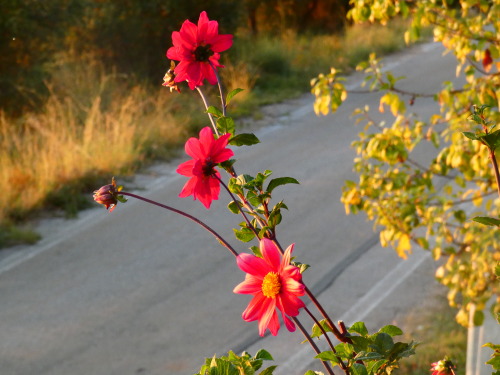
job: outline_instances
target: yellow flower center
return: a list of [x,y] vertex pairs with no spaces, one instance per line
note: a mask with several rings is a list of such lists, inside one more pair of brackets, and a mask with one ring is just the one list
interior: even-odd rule
[[269,298],[273,298],[278,294],[279,294],[281,287],[280,279],[278,274],[274,272],[269,272],[264,278],[262,284],[262,291],[264,295],[265,296]]

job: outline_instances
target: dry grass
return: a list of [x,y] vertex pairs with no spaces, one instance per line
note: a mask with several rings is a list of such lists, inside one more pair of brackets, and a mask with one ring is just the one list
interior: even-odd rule
[[[27,211],[40,206],[50,192],[60,189],[66,183],[83,178],[89,174],[110,176],[119,172],[141,159],[147,146],[160,138],[166,143],[177,144],[185,133],[185,126],[179,125],[170,112],[174,104],[165,90],[159,91],[153,96],[142,88],[137,87],[127,90],[119,84],[117,77],[108,74],[98,65],[91,69],[81,68],[73,78],[80,81],[79,90],[86,91],[84,96],[77,91],[72,91],[72,95],[65,95],[60,88],[54,85],[52,94],[39,113],[29,113],[19,119],[13,120],[0,111],[0,189],[4,192],[0,197],[0,222],[15,213]],[[85,88],[94,82],[98,85],[90,90]]]
[[430,375],[430,371],[431,363],[436,362],[448,356],[457,367],[456,375],[465,375],[466,344],[467,346],[467,329],[457,323],[454,318],[456,313],[448,304],[446,298],[436,296],[430,305],[425,307],[419,306],[409,313],[401,327],[405,333],[405,339],[410,340],[414,340],[420,343],[416,351],[416,355],[401,362],[401,368],[397,370],[396,374]]

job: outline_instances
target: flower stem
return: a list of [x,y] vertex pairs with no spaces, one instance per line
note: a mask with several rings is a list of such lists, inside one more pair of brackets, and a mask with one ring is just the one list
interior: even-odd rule
[[[337,353],[334,346],[322,325],[320,323],[312,313],[307,307],[304,307],[305,311],[307,312],[314,322],[319,328],[326,339],[333,353]],[[336,356],[339,362],[339,366],[344,370],[344,372],[348,373],[348,370],[346,366],[340,357]]]
[[191,215],[187,213],[169,206],[160,203],[138,195],[121,191],[118,194],[132,197],[146,202],[157,206],[171,211],[183,216],[193,221],[204,228],[209,232],[225,247],[236,257],[238,256],[238,252],[235,251],[230,244],[226,241],[216,232],[210,227],[200,220]]
[[500,197],[500,174],[497,159],[496,161],[495,151],[492,149],[490,149],[490,157],[492,161],[493,166],[496,180],[497,185],[497,189]]
[[216,175],[213,176],[218,180],[228,193],[233,200],[238,205],[240,213],[241,213],[248,226],[253,232],[258,239],[259,239],[258,235],[258,231],[256,229],[251,223],[247,216],[240,205],[240,203],[229,189],[227,185]]
[[[201,89],[198,87],[196,87],[196,88],[200,95],[207,111],[209,107],[207,100]],[[213,117],[211,113],[207,113],[212,125],[216,135],[219,136],[219,134]]]
[[[294,322],[299,328],[299,329],[303,334],[306,338],[316,353],[316,354],[320,354],[321,352],[320,350],[307,331],[296,317],[291,318]],[[326,362],[322,360],[321,361],[322,363],[325,368],[330,375],[335,375],[330,365]]]
[[226,104],[223,91],[222,82],[219,75],[217,70],[211,62],[209,62],[211,67],[213,70],[216,76],[217,81],[220,94],[222,108],[223,116],[226,117]]

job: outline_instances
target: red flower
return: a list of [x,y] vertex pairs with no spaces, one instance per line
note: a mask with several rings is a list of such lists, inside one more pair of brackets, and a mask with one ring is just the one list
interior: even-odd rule
[[449,359],[445,358],[445,359],[433,363],[432,362],[430,371],[432,371],[432,375],[455,375],[455,371],[456,367]]
[[259,320],[259,336],[264,336],[266,329],[270,329],[271,335],[276,336],[280,327],[276,308],[280,311],[287,329],[292,332],[295,330],[295,324],[287,316],[293,317],[299,315],[299,309],[306,306],[298,297],[305,294],[305,287],[301,282],[301,274],[298,267],[290,264],[290,260],[294,245],[290,245],[286,250],[280,262],[280,253],[277,247],[271,240],[265,238],[260,241],[260,248],[263,258],[258,257],[254,255],[243,253],[237,257],[237,263],[240,269],[247,273],[244,281],[234,288],[234,293],[245,294],[250,294],[254,296],[243,313],[242,318],[247,322]]
[[199,17],[198,26],[187,20],[183,23],[180,32],[175,31],[172,33],[173,47],[169,48],[167,52],[167,57],[172,60],[180,61],[175,70],[175,82],[180,82],[187,80],[190,88],[192,89],[203,84],[203,80],[207,79],[210,84],[217,84],[217,78],[214,69],[224,66],[219,64],[220,53],[228,49],[232,46],[232,40],[233,36],[229,34],[221,35],[218,34],[218,21],[209,21],[207,14],[204,10]]
[[190,178],[184,186],[179,196],[184,197],[192,195],[195,200],[198,199],[209,210],[212,200],[218,200],[220,188],[220,181],[219,183],[220,174],[214,169],[217,164],[228,160],[234,154],[232,150],[226,148],[231,134],[225,134],[215,140],[210,127],[204,127],[199,134],[199,139],[195,138],[190,138],[185,145],[185,152],[194,159],[182,163],[177,169],[178,173]]

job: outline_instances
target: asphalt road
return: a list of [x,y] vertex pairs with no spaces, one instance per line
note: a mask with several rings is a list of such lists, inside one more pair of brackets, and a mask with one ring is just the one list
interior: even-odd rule
[[[204,358],[233,349],[238,351],[266,346],[282,366],[281,373],[304,374],[301,367],[312,354],[303,344],[299,333],[288,334],[283,326],[278,338],[259,339],[256,322],[246,324],[240,316],[249,300],[248,296],[232,294],[232,290],[244,277],[230,253],[224,249],[205,231],[179,216],[132,199],[110,214],[101,208],[87,210],[75,221],[52,220],[42,223],[43,240],[35,246],[15,248],[2,253],[0,261],[0,371],[2,375],[62,375],[191,374],[202,364]],[[309,95],[276,107],[266,120],[270,125],[256,129],[262,143],[254,147],[236,149],[237,172],[251,174],[270,168],[276,176],[296,177],[301,184],[277,188],[275,202],[283,197],[290,210],[285,212],[279,235],[282,245],[296,243],[295,254],[299,261],[313,265],[303,278],[332,312],[334,320],[341,318],[349,322],[363,318],[374,324],[387,324],[405,307],[416,303],[421,293],[428,293],[434,288],[432,262],[422,253],[404,263],[388,249],[378,249],[376,235],[364,215],[346,216],[339,200],[344,179],[354,178],[351,170],[354,152],[349,145],[360,129],[353,126],[352,110],[367,103],[377,109],[378,94],[352,95],[335,116],[316,117],[312,110],[312,99]],[[182,159],[160,166],[128,183],[138,193],[186,211],[209,223],[240,251],[246,251],[246,245],[233,239],[231,230],[240,220],[225,208],[229,198],[224,193],[209,212],[198,202],[176,197],[186,179],[175,174],[176,166]],[[439,90],[441,81],[454,79],[455,65],[451,56],[442,57],[439,45],[431,43],[418,46],[389,58],[390,67],[398,74],[409,78],[400,85],[427,94]],[[413,108],[429,113],[437,107],[431,100],[418,99]],[[428,275],[426,283],[411,279],[418,271]],[[402,292],[400,300],[387,297],[399,287]]]

